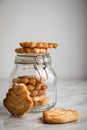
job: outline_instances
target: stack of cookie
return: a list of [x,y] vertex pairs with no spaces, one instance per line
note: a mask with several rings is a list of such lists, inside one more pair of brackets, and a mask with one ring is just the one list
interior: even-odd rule
[[22,53],[29,54],[44,54],[48,53],[48,48],[57,48],[58,44],[54,43],[40,42],[21,42],[19,43],[21,47],[20,48],[16,48],[15,51],[17,53],[19,53],[24,54]]
[[33,106],[44,105],[50,100],[48,99],[50,98],[46,97],[46,90],[48,87],[48,86],[44,84],[42,80],[40,80],[35,76],[22,76],[20,77],[19,77],[15,79],[13,79],[13,83],[20,83],[18,84],[23,83],[25,85],[26,85],[27,88],[30,94],[30,96],[33,102]]

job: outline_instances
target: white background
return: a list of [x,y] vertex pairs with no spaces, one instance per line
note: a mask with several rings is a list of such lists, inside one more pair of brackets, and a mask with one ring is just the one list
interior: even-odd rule
[[0,0],[0,78],[9,78],[10,73],[14,66],[14,61],[15,55],[16,55],[14,51],[16,47],[19,47],[18,43],[21,41],[42,41],[53,42],[57,42],[59,45],[58,49],[53,49],[50,51],[52,58],[52,65],[56,72],[59,79],[87,79],[87,39],[86,28],[87,24],[86,22],[87,16],[86,16],[87,1],[85,0]]

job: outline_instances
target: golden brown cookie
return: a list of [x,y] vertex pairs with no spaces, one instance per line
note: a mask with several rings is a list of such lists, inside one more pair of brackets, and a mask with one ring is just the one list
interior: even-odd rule
[[37,43],[36,47],[39,48],[48,48],[48,43],[44,42],[37,42]]
[[49,98],[45,98],[39,101],[33,101],[33,105],[36,106],[42,105],[40,106],[42,106],[46,104],[49,100]]
[[49,100],[48,96],[47,98],[46,96],[45,98],[40,100],[39,103],[39,105],[45,105]]
[[41,84],[39,84],[35,86],[35,89],[39,91],[40,89],[41,91]]
[[30,111],[33,105],[33,102],[30,96],[29,90],[28,92],[26,85],[25,87],[25,85],[21,83],[21,84],[14,83],[12,86],[13,87],[9,89],[5,99],[3,101],[4,106],[5,106],[12,115],[17,116],[21,116],[25,114],[26,112]]
[[31,97],[33,101],[33,105],[36,106],[40,105],[44,105],[49,101],[49,97],[48,99],[45,95],[43,95],[39,96]]
[[48,43],[48,48],[57,48],[58,44],[54,43]]
[[33,101],[40,101],[45,98],[45,95],[40,95],[42,96],[37,96],[31,97]]
[[47,49],[43,48],[33,48],[32,51],[34,54],[46,54],[47,53]]
[[25,54],[23,53],[28,54],[46,54],[47,53],[47,49],[43,48],[16,48],[15,51],[17,53]]
[[38,96],[38,91],[37,90],[33,90],[31,93],[32,98],[33,97]]
[[41,42],[20,42],[20,46],[26,48],[57,48],[58,44],[57,43],[53,43]]
[[15,52],[23,54],[24,52],[25,54],[24,48],[17,48],[16,47]]
[[19,43],[21,47],[24,47],[27,48],[25,47],[30,48],[35,48],[37,44],[37,42],[21,42]]
[[34,90],[34,86],[32,85],[26,85],[28,90],[31,92]]
[[43,112],[43,119],[44,123],[54,124],[58,124],[72,122],[77,121],[79,118],[79,114],[76,110],[72,110],[58,109],[54,109],[52,110],[48,110]]
[[44,90],[48,88],[48,86],[44,84],[42,86],[41,84],[41,89]]
[[34,53],[31,48],[24,48],[24,53],[29,54]]
[[46,90],[38,90],[38,94],[39,96],[44,95],[46,95]]
[[13,79],[13,83],[22,83],[26,84],[29,83],[29,79],[27,77],[21,76],[23,77],[18,77],[17,79]]

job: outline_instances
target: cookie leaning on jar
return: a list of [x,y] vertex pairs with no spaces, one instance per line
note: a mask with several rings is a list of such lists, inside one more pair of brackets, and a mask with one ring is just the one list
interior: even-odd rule
[[22,83],[25,84],[27,88],[30,93],[30,96],[33,102],[33,106],[44,105],[50,100],[48,99],[50,98],[46,97],[46,90],[48,87],[48,86],[44,84],[43,80],[39,80],[36,76],[23,76],[19,77],[15,79],[13,79],[13,83],[20,83],[18,84]]
[[10,88],[9,89],[6,95],[6,97],[3,101],[4,106],[7,108],[7,109],[12,115],[20,117],[21,116],[30,111],[33,105],[33,102],[30,96],[30,92],[28,90],[27,92],[27,87],[22,83],[13,83],[12,87]]

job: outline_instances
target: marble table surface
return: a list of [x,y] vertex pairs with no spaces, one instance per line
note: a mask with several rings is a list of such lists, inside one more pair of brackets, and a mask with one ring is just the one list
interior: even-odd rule
[[19,118],[11,116],[7,110],[4,107],[2,103],[3,99],[4,98],[7,91],[9,87],[9,82],[10,81],[2,79],[4,80],[0,80],[0,130],[46,130],[44,129],[49,130],[87,130],[87,81],[80,80],[68,81],[58,81],[57,91],[57,103],[55,107],[58,108],[74,109],[78,111],[80,114],[80,119],[76,122],[69,123],[65,124],[43,124],[42,119],[41,121],[42,115],[42,113],[29,113],[27,114],[23,117]]

